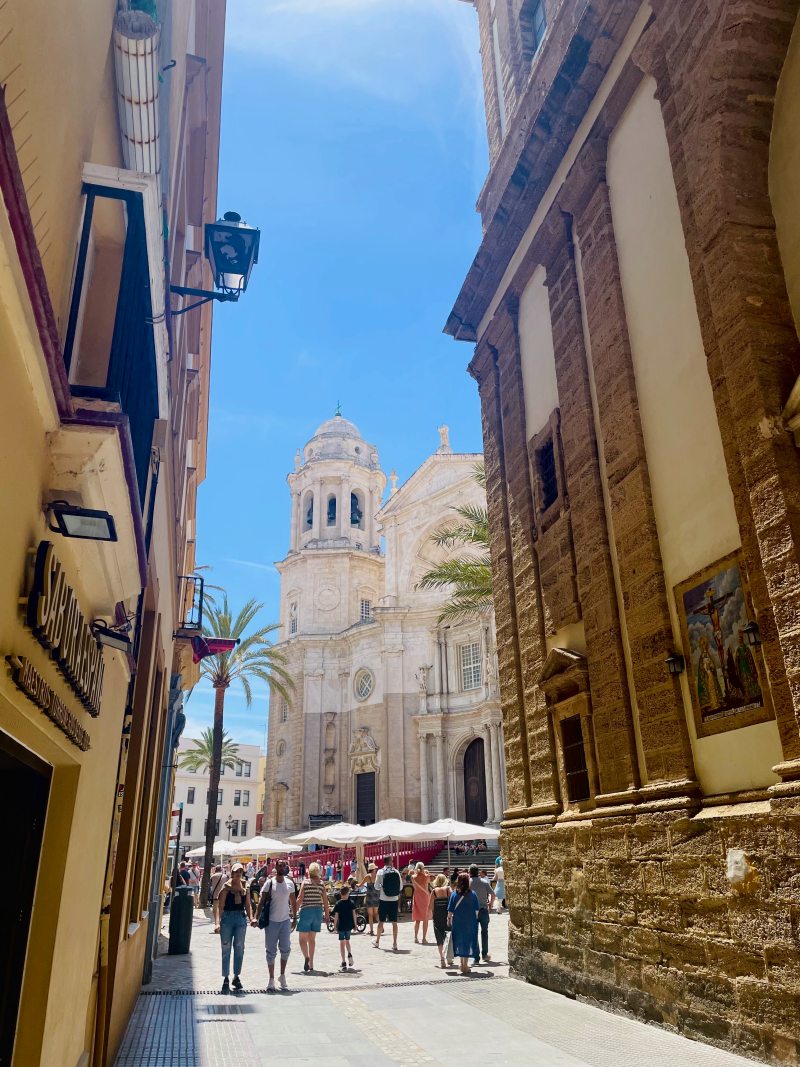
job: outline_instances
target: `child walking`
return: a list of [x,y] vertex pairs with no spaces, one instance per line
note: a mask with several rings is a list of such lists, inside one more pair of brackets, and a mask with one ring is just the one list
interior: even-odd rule
[[[349,885],[343,885],[339,900],[333,908],[334,928],[338,933],[342,963],[340,970],[346,973],[348,966],[353,969],[353,958],[350,948],[351,933],[355,926],[355,906],[350,897],[350,889]],[[344,961],[347,955],[347,962]]]

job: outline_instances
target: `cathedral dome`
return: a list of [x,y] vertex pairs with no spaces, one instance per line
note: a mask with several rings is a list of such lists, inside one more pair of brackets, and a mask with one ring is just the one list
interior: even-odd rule
[[338,413],[333,417],[327,420],[319,426],[302,451],[306,463],[318,460],[328,460],[345,459],[364,467],[375,468],[379,465],[376,448],[364,440],[357,426]]

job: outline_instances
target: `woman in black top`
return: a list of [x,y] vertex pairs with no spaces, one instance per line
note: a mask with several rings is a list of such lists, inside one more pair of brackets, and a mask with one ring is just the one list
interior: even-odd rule
[[245,938],[248,922],[255,927],[250,898],[244,879],[244,866],[237,862],[231,867],[231,877],[225,884],[216,898],[214,906],[215,918],[215,933],[221,934],[223,993],[229,992],[229,976],[231,947],[233,944],[234,964],[233,989],[242,989],[240,974],[243,961]]

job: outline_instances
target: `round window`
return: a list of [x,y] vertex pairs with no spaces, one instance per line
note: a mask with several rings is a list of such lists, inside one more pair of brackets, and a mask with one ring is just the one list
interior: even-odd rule
[[354,683],[355,693],[359,700],[366,700],[372,692],[374,687],[374,679],[372,673],[366,669],[362,669],[356,674]]

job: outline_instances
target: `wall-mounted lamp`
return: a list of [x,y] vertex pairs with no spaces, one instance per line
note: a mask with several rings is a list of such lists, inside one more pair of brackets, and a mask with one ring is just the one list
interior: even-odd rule
[[750,647],[759,647],[762,643],[759,625],[754,621],[750,621],[741,628],[745,641]]
[[677,676],[683,673],[685,666],[684,656],[680,653],[673,651],[667,656],[665,661],[670,675]]
[[113,517],[106,511],[88,509],[73,505],[63,500],[57,500],[45,504],[45,511],[55,522],[48,522],[49,529],[68,537],[113,542],[118,541]]
[[181,315],[211,300],[224,301],[237,301],[247,287],[253,266],[257,263],[260,237],[260,231],[247,225],[236,212],[226,212],[222,218],[213,223],[206,223],[204,251],[212,269],[216,291],[210,291],[175,285],[170,286],[171,292],[185,296],[198,296],[199,300],[171,314]]
[[123,629],[114,629],[102,620],[96,619],[91,624],[91,631],[100,644],[123,652],[130,655],[133,648],[133,643],[129,635],[130,624],[128,624],[127,631]]

